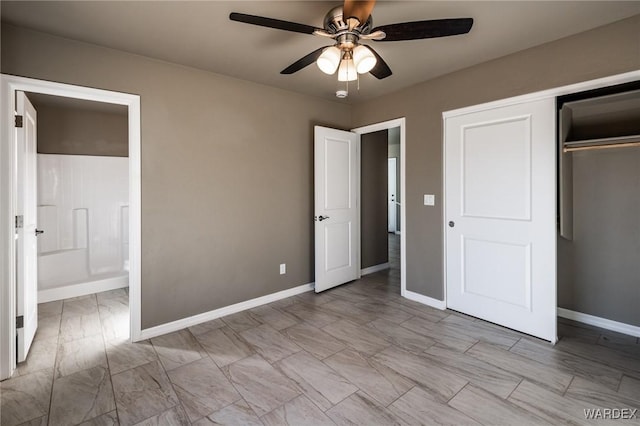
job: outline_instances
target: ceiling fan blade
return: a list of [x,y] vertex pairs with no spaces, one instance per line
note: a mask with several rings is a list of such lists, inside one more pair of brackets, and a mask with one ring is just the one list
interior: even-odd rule
[[324,49],[331,46],[326,46],[318,49],[308,54],[281,71],[281,74],[292,74],[302,69],[315,62],[322,53]]
[[386,25],[375,28],[372,32],[378,31],[382,31],[387,35],[384,39],[376,41],[399,41],[443,37],[468,33],[473,25],[473,18],[458,18],[456,19],[445,19],[418,21],[401,23]]
[[322,29],[307,25],[276,19],[234,12],[229,15],[229,20],[260,26],[278,29],[288,31],[312,35],[317,31],[324,31]]
[[364,24],[370,16],[375,4],[376,0],[345,0],[343,7],[343,16],[345,20],[349,18],[354,18],[358,19],[360,23]]
[[374,49],[367,45],[366,47],[371,50],[375,57],[377,61],[375,67],[369,72],[378,79],[383,79],[388,77],[392,75],[392,72],[388,65],[384,60]]

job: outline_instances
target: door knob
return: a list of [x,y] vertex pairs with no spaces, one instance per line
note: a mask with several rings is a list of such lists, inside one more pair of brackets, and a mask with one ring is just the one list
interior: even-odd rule
[[449,227],[453,228],[455,226],[455,222],[453,221],[449,221],[448,223]]
[[41,230],[35,229],[35,235],[37,236],[44,233],[44,230]]
[[319,217],[318,215],[318,221],[322,221],[331,218],[328,216],[324,216],[320,215]]

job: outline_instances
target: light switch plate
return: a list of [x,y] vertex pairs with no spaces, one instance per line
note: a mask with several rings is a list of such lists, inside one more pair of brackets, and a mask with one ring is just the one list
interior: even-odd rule
[[286,274],[286,264],[280,264],[280,273],[281,275]]
[[434,206],[435,204],[435,195],[429,194],[425,194],[424,197],[424,205],[427,206]]

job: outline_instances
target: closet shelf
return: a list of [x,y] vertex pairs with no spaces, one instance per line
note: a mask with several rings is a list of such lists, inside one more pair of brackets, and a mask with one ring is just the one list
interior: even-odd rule
[[566,141],[563,145],[563,152],[569,152],[585,150],[630,147],[640,147],[640,134],[634,135],[615,137],[593,139],[572,141]]

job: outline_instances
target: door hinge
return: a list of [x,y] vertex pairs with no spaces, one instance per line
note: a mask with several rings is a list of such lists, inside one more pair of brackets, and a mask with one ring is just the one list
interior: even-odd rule
[[15,216],[15,228],[18,229],[23,228],[23,222],[24,220],[23,215],[19,215]]
[[15,118],[15,127],[18,128],[22,128],[23,126],[23,116],[21,115],[16,115]]
[[16,329],[19,329],[24,328],[24,318],[23,316],[19,316],[17,317],[16,318]]

